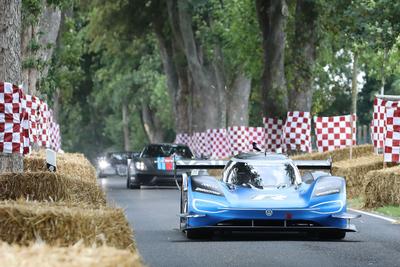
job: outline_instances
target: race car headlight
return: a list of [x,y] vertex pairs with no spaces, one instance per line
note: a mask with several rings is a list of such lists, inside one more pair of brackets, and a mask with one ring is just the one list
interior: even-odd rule
[[198,192],[203,193],[210,194],[218,196],[224,196],[223,192],[222,191],[218,185],[212,182],[206,181],[197,181],[194,179],[192,179],[192,189],[194,192]]
[[98,163],[99,168],[101,169],[105,169],[111,165],[104,159],[100,159]]
[[141,170],[142,171],[147,169],[147,168],[144,162],[135,162],[135,167],[137,170]]
[[332,177],[328,177],[323,179],[319,179],[316,184],[314,189],[313,196],[317,197],[340,193],[342,191],[343,185],[343,181],[339,178]]

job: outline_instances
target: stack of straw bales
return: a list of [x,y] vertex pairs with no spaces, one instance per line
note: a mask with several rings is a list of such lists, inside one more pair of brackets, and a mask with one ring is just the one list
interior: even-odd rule
[[362,192],[362,190],[366,182],[366,175],[369,171],[374,170],[381,169],[383,166],[383,159],[382,155],[370,155],[349,160],[334,162],[332,171],[333,175],[345,177],[346,181],[347,191],[348,196],[352,197],[359,196]]
[[89,246],[94,245],[105,245],[115,247],[121,249],[134,249],[134,243],[131,238],[132,234],[130,227],[121,209],[109,208],[105,207],[99,208],[86,207],[81,205],[65,205],[65,203],[45,202],[7,201],[0,201],[0,240],[10,243],[15,243],[21,245],[27,245],[38,240],[45,241],[48,245],[69,246],[79,242]]
[[[74,177],[76,179],[80,179],[84,181],[92,182],[96,183],[96,171],[92,164],[81,154],[72,154],[66,153],[64,154],[57,154],[57,173]],[[24,172],[46,172],[47,170],[45,156],[44,154],[34,154],[24,158]]]
[[[337,149],[333,151],[323,152],[318,152],[312,153],[293,156],[292,158],[296,160],[325,160],[331,157],[332,157],[333,162],[347,160],[349,160],[350,149],[349,147],[341,149]],[[357,146],[353,146],[352,151],[352,158],[357,158],[370,155],[373,155],[374,151],[373,146],[371,145],[361,145]]]
[[132,255],[128,250],[122,250],[107,246],[95,247],[86,247],[81,245],[77,245],[67,248],[50,246],[42,244],[35,244],[28,247],[13,245],[12,246],[6,243],[0,243],[0,258],[3,266],[12,267],[30,266],[33,267],[51,267],[55,266],[62,267],[79,267],[83,266],[94,267],[112,267],[116,266],[123,267],[139,267],[141,264],[138,254]]
[[400,165],[395,167],[387,168],[380,170],[372,171],[367,174],[365,178],[364,197],[364,202],[365,207],[370,208],[382,206],[387,205],[400,205]]
[[58,201],[91,204],[97,206],[106,206],[106,201],[105,194],[97,184],[61,174],[48,172],[28,172],[24,173],[12,173],[0,174],[0,200],[12,200],[21,199],[43,201]]
[[[55,255],[46,255],[46,259],[42,258],[35,263],[27,265],[56,266],[140,266],[139,257],[136,252],[131,229],[121,209],[107,207],[105,195],[97,183],[96,170],[82,154],[57,154],[57,173],[47,172],[44,151],[24,158],[24,173],[8,173],[0,174],[0,239],[10,244],[28,246],[23,248],[16,246],[0,247],[0,255],[3,248],[6,252],[10,261],[6,266],[20,266],[20,255],[37,253],[42,254],[55,252]],[[31,243],[44,242],[47,246],[37,247]],[[75,249],[76,244],[80,244],[78,249]],[[4,256],[0,256],[2,262]],[[102,260],[105,256],[108,260]]]

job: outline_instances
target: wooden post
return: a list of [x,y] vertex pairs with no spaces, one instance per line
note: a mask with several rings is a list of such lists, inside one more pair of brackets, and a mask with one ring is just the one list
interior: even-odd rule
[[350,159],[352,159],[353,137],[354,132],[353,125],[353,116],[356,116],[357,112],[357,102],[358,90],[357,85],[358,65],[358,51],[354,51],[353,54],[353,59],[352,78],[352,98],[351,121],[350,119],[351,125],[351,134],[350,153]]

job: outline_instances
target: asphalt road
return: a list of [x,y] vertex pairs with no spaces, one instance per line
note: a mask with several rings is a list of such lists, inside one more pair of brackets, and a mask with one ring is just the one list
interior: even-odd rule
[[365,215],[361,218],[354,221],[359,231],[358,233],[348,233],[344,241],[318,241],[309,239],[305,236],[290,234],[279,235],[245,234],[236,234],[225,236],[215,236],[212,240],[202,241],[187,240],[183,233],[178,230],[179,192],[176,188],[157,188],[147,187],[140,190],[126,190],[125,178],[111,178],[99,179],[99,182],[106,190],[109,201],[124,209],[127,217],[134,230],[139,251],[146,265],[153,267],[160,266],[325,266],[400,266],[400,224],[392,224],[387,221]]

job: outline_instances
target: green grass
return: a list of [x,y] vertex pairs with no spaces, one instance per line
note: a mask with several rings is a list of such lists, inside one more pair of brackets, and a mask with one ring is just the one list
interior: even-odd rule
[[[400,222],[400,206],[393,206],[387,205],[389,206],[385,206],[369,210],[367,211],[378,213],[392,217],[399,220]],[[349,208],[358,209],[362,210],[363,209],[363,200],[360,196],[356,198],[348,199],[347,202]]]
[[383,214],[393,217],[398,218],[400,218],[400,206],[386,206],[378,208],[377,207],[376,211]]

